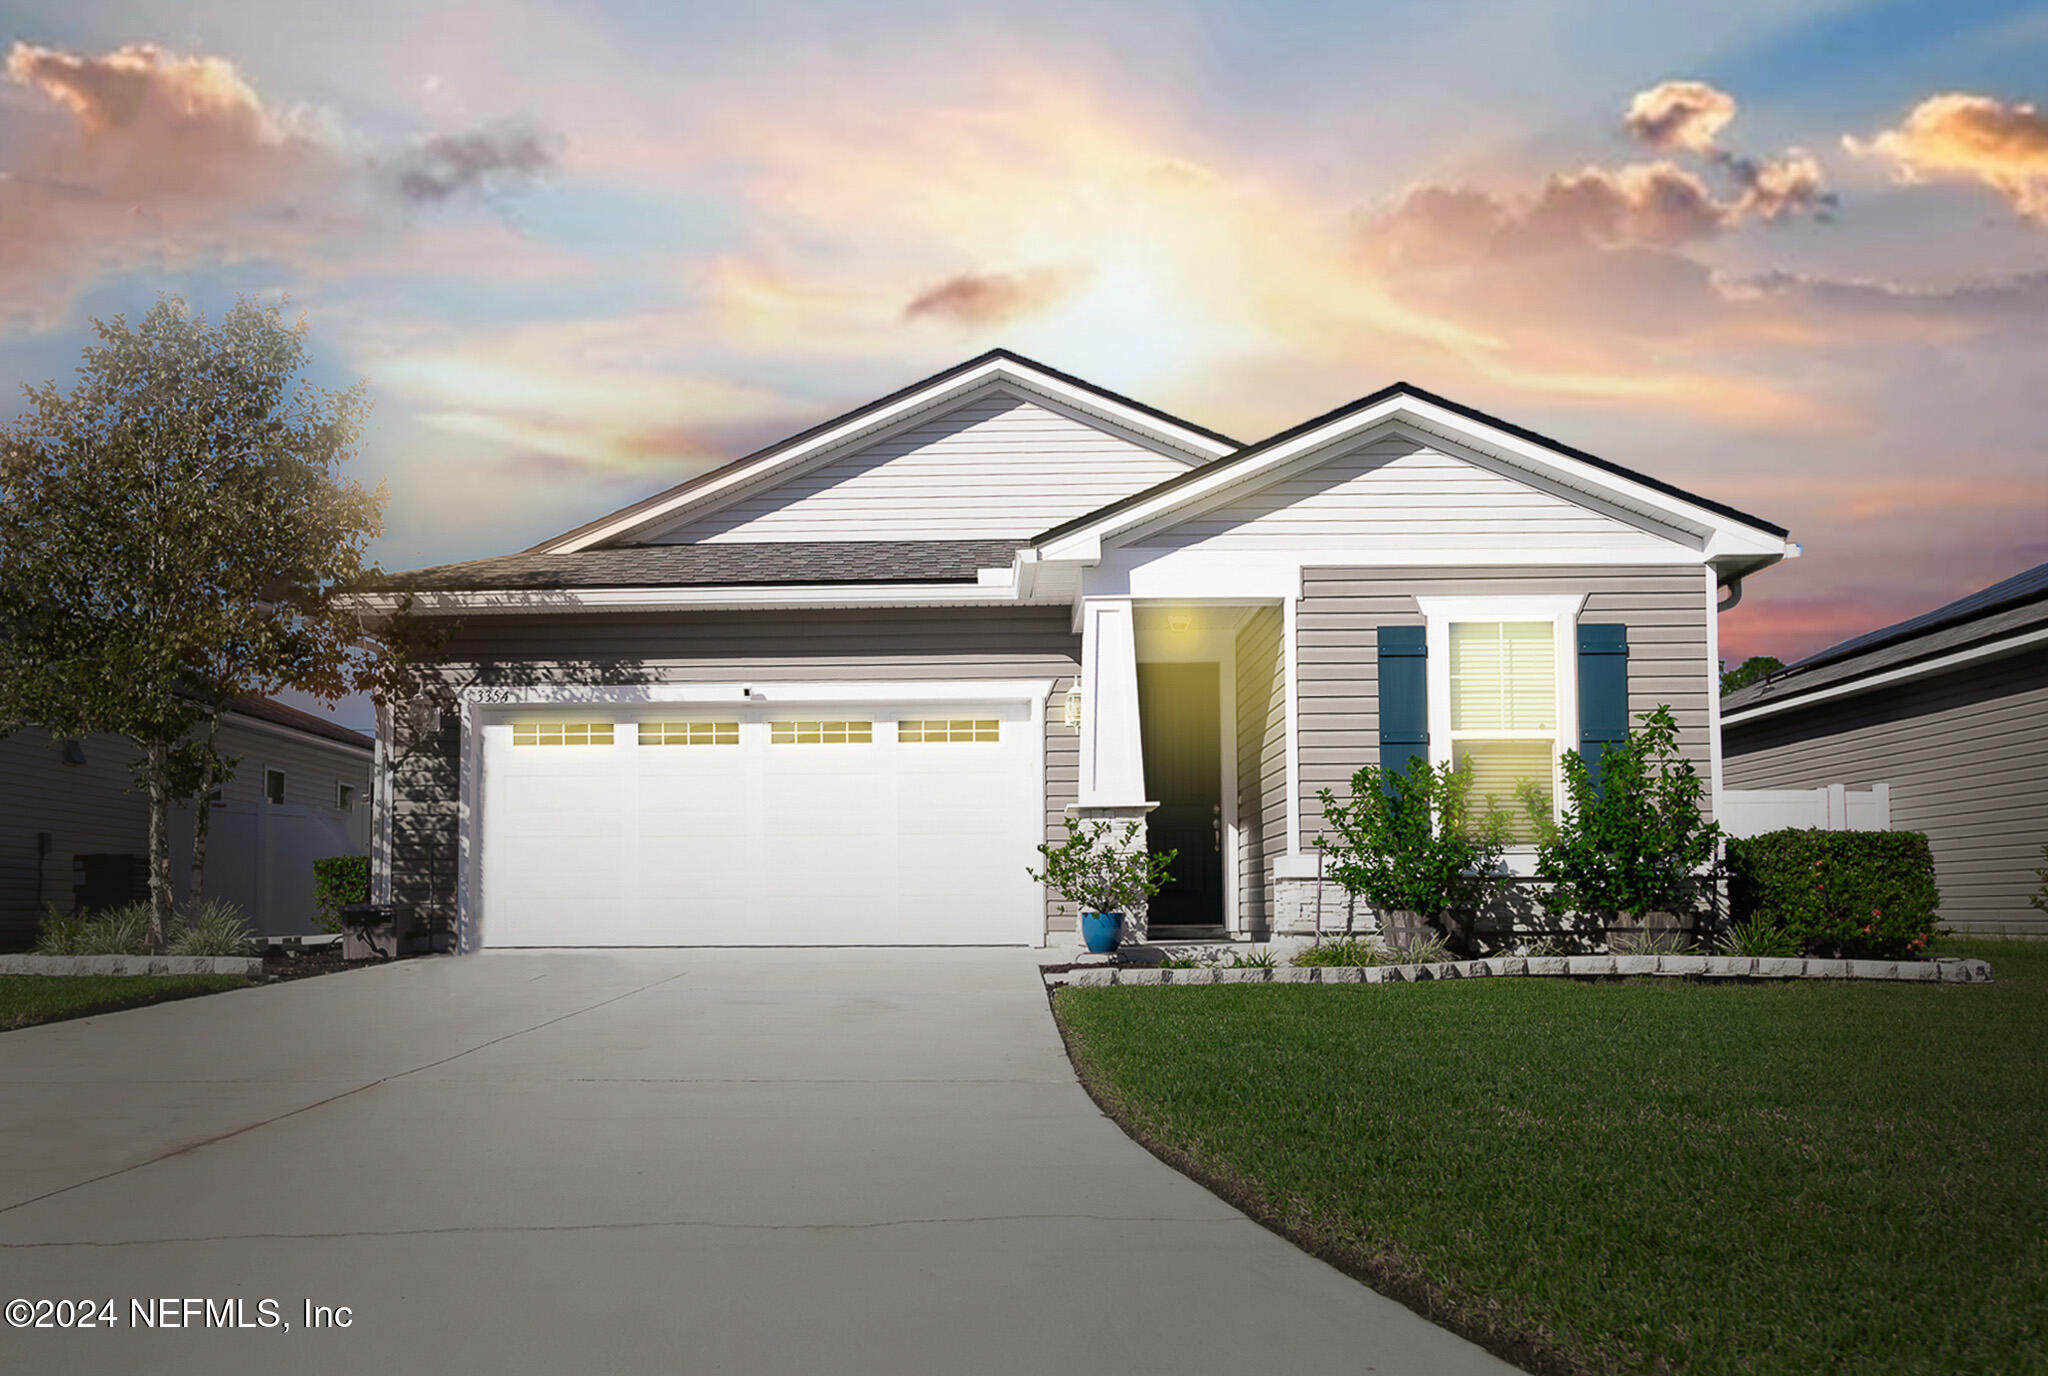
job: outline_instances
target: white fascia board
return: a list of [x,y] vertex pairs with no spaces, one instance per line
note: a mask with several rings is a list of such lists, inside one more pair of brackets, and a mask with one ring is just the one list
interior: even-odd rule
[[1815,704],[1934,674],[1950,668],[2003,656],[2048,641],[2048,627],[2040,627],[2015,635],[1868,676],[1837,683],[1723,714],[1720,723],[1725,728]]
[[1042,393],[1072,406],[1101,416],[1138,433],[1156,437],[1172,447],[1215,458],[1235,451],[1235,446],[1161,420],[1105,396],[999,358],[906,397],[880,410],[860,415],[808,439],[739,466],[665,502],[546,547],[540,553],[561,554],[588,549],[648,527],[677,519],[684,510],[714,506],[718,501],[849,444],[866,439],[920,413],[972,393],[992,383],[1005,382]]
[[[563,589],[529,593],[515,590],[424,591],[411,594],[412,613],[522,614],[709,609],[777,609],[838,607],[1010,605],[1022,602],[1014,582],[995,584],[851,584]],[[363,594],[356,600],[361,610],[374,614],[394,612],[399,598],[389,594]]]
[[1609,495],[1627,504],[1659,514],[1680,527],[1704,531],[1709,554],[1747,552],[1785,554],[1784,539],[1554,450],[1468,419],[1411,396],[1398,395],[1256,454],[1244,464],[1231,464],[1076,531],[1041,549],[1046,558],[1079,557],[1089,541],[1100,543],[1184,509],[1193,508],[1319,451],[1351,440],[1390,421],[1399,421],[1516,462],[1592,496]]
[[614,685],[578,683],[467,686],[458,693],[464,705],[483,709],[558,706],[691,704],[772,706],[841,703],[853,704],[1002,702],[1043,704],[1055,683],[1049,679],[1007,680],[968,679],[840,682],[828,681],[783,681],[762,677],[721,682]]

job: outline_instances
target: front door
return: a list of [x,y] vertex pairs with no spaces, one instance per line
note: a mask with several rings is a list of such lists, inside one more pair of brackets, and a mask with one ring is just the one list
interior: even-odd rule
[[1210,926],[1224,923],[1219,665],[1212,662],[1141,664],[1137,666],[1143,761],[1147,795],[1159,805],[1148,817],[1148,848],[1155,853],[1178,851],[1171,868],[1173,879],[1151,902],[1148,919],[1151,926]]

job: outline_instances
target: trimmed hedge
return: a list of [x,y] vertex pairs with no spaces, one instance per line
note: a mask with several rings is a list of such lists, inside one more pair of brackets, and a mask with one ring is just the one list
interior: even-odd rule
[[1737,923],[1757,918],[1787,934],[1807,954],[1828,957],[1895,959],[1920,957],[1938,931],[1939,898],[1930,847],[1924,833],[1905,831],[1869,832],[1787,829],[1727,842],[1731,906]]
[[342,856],[314,860],[313,865],[316,903],[318,911],[317,924],[324,932],[337,933],[342,931],[341,912],[344,905],[367,902],[369,898],[369,859],[364,856]]

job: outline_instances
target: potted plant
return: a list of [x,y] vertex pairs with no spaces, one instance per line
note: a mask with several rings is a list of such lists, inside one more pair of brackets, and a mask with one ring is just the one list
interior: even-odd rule
[[1103,819],[1085,824],[1071,816],[1064,821],[1068,837],[1056,847],[1043,842],[1036,848],[1045,861],[1044,870],[1028,869],[1031,879],[1048,885],[1079,910],[1082,936],[1090,953],[1114,952],[1121,942],[1127,913],[1157,893],[1171,878],[1169,868],[1178,851],[1151,854],[1144,844],[1139,821],[1128,822],[1120,831]]
[[1642,725],[1601,755],[1597,772],[1577,751],[1568,750],[1560,757],[1567,805],[1555,821],[1547,799],[1524,795],[1538,834],[1536,876],[1549,884],[1540,901],[1555,916],[1574,914],[1606,924],[1610,941],[1677,945],[1695,924],[1700,877],[1712,864],[1723,834],[1703,813],[1704,785],[1693,763],[1676,749],[1677,725],[1668,705],[1637,715]]
[[1496,868],[1508,839],[1504,818],[1475,818],[1471,804],[1470,769],[1440,768],[1417,755],[1402,772],[1366,765],[1352,776],[1350,801],[1339,801],[1328,787],[1318,791],[1329,831],[1316,841],[1329,858],[1327,876],[1351,894],[1365,899],[1379,914],[1383,939],[1391,949],[1404,950],[1440,936],[1457,950],[1470,949],[1474,916],[1499,890],[1503,881]]

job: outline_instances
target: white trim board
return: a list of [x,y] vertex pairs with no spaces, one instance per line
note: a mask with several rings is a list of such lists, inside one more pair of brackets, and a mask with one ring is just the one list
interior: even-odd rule
[[1952,667],[2002,656],[2048,641],[2048,627],[2041,628],[1883,672],[1744,708],[1722,715],[1721,723],[1724,728],[1818,703],[1933,674]]

